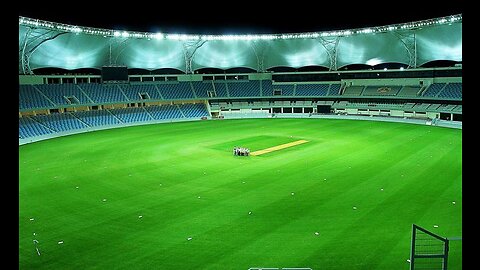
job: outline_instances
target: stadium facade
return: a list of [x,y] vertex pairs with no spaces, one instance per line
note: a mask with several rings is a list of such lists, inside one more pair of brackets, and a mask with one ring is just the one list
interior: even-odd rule
[[[23,17],[19,17],[19,144],[77,132],[130,125],[216,118],[271,117],[351,117],[433,124],[461,128],[462,108],[462,14],[386,26],[320,32],[254,35],[187,35],[122,31],[69,25]],[[106,80],[104,72],[109,66],[127,70],[125,78],[118,80]],[[451,65],[440,67],[433,64],[447,61]]]

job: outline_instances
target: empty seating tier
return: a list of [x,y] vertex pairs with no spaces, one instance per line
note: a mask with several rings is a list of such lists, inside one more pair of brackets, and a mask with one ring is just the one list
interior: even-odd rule
[[328,92],[330,85],[328,84],[297,84],[296,87],[296,91],[295,96],[326,96]]

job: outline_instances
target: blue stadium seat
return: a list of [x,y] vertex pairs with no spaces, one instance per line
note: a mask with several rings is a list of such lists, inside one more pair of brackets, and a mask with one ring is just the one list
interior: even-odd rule
[[105,103],[124,102],[128,102],[127,98],[121,91],[118,85],[106,85],[94,83],[88,84],[78,84],[79,86],[87,95],[94,103],[100,104]]
[[76,84],[44,84],[35,86],[46,96],[57,105],[68,105],[73,103],[66,98],[71,96],[71,100],[77,101],[73,104],[88,104],[92,103],[88,98]]
[[157,87],[159,90],[164,99],[171,100],[188,99],[192,99],[194,98],[194,94],[191,86],[189,82],[176,82],[174,83],[170,83],[158,84]]
[[434,97],[445,87],[446,83],[432,83],[423,94],[424,97]]
[[199,118],[204,116],[208,116],[209,114],[205,104],[201,103],[196,103],[198,104],[187,104],[179,105],[180,109],[187,118]]
[[75,112],[71,114],[73,114],[77,117],[81,119],[86,123],[91,126],[96,126],[111,125],[120,124],[121,122],[116,118],[107,110],[91,110],[93,111],[89,111]]
[[227,83],[228,90],[230,94],[230,97],[249,97],[260,96],[260,82],[258,81],[231,81]]
[[29,117],[25,116],[26,117],[19,117],[19,137],[23,139],[26,138],[43,135],[53,133],[54,131],[50,129],[49,129],[43,125]]
[[55,104],[48,100],[35,86],[31,85],[20,85],[19,90],[19,109],[25,109],[46,108],[51,107],[55,105]]
[[328,90],[330,86],[329,84],[298,84],[297,83],[296,88],[295,96],[326,96],[328,92]]

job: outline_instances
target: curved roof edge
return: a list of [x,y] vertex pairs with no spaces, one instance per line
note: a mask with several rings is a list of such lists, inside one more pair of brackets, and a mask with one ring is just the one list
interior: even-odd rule
[[321,38],[324,37],[334,37],[386,32],[400,30],[411,30],[426,26],[432,26],[445,24],[458,23],[462,22],[462,14],[458,14],[448,16],[418,21],[391,25],[362,28],[316,32],[293,33],[283,34],[261,34],[221,35],[206,35],[186,34],[164,33],[139,32],[129,31],[121,31],[117,30],[78,26],[30,18],[19,16],[19,26],[40,28],[64,32],[68,32],[80,34],[97,35],[108,37],[117,37],[143,39],[148,39],[187,40],[266,40],[289,39]]

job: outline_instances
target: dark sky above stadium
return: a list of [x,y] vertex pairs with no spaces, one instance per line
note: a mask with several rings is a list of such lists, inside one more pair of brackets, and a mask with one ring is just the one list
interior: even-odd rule
[[463,13],[462,1],[449,2],[433,1],[418,1],[414,3],[408,3],[404,1],[340,1],[336,0],[324,1],[277,1],[273,2],[257,1],[231,1],[227,0],[222,2],[200,1],[194,2],[173,0],[169,2],[165,1],[147,2],[132,2],[119,1],[111,3],[98,0],[94,6],[83,1],[75,2],[70,2],[66,5],[42,3],[38,5],[25,5],[20,8],[19,15],[38,19],[75,25],[121,30],[152,32],[196,34],[258,34],[324,31],[377,26],[421,20]]

